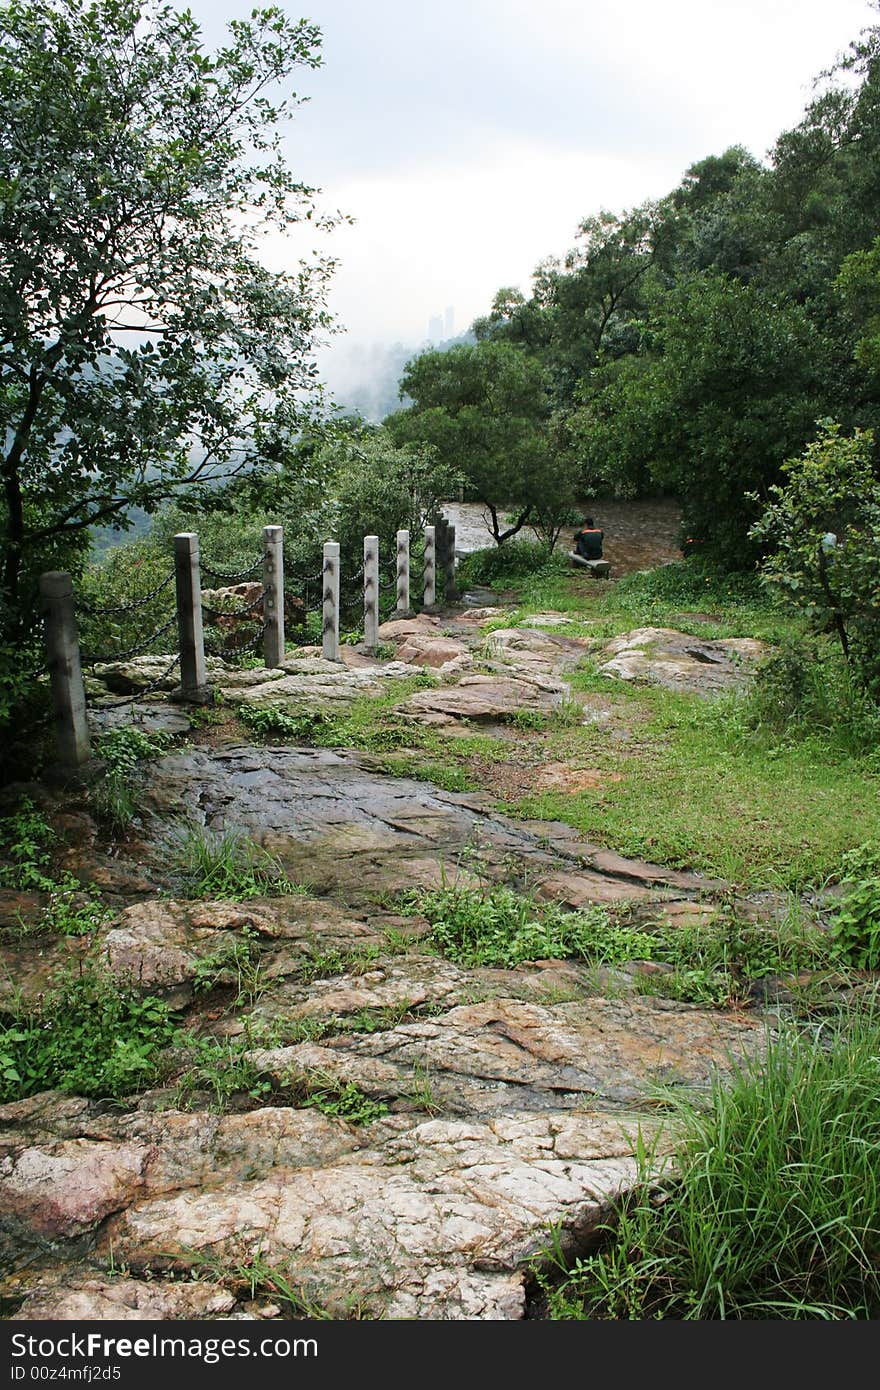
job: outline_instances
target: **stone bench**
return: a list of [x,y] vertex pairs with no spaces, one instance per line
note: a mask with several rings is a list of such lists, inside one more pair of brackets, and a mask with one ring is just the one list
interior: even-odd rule
[[569,552],[569,557],[575,565],[587,569],[594,577],[608,579],[610,576],[610,562],[603,559],[590,560],[585,558],[574,552]]

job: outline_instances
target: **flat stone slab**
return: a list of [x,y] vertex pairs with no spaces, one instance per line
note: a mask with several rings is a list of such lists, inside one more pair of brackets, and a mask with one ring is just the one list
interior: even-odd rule
[[560,680],[549,677],[522,675],[498,676],[475,674],[465,676],[453,686],[412,694],[400,707],[401,712],[419,722],[440,725],[466,719],[486,723],[509,720],[518,713],[550,714],[562,704],[568,687]]
[[651,866],[629,870],[621,859],[610,870],[595,868],[596,847],[581,840],[571,828],[550,823],[522,823],[503,816],[478,797],[444,791],[425,782],[383,774],[369,755],[278,746],[239,745],[174,753],[148,765],[142,803],[152,817],[144,845],[155,875],[161,874],[169,859],[167,819],[183,816],[214,831],[241,830],[280,858],[292,877],[315,890],[344,896],[349,904],[375,900],[376,896],[421,884],[435,884],[454,871],[461,857],[476,853],[489,876],[505,878],[515,862],[537,883],[556,876],[569,892],[566,875],[592,871],[597,901],[630,901],[698,897],[706,890],[705,879]]
[[766,650],[766,645],[755,639],[737,638],[710,640],[696,638],[672,629],[647,627],[631,631],[603,644],[599,656],[599,669],[607,675],[630,681],[641,680],[671,688],[707,695],[744,684],[754,666]]
[[[362,1128],[310,1108],[267,1106],[235,1115],[167,1109],[155,1092],[128,1113],[51,1092],[0,1109],[0,1238],[54,1259],[51,1274],[21,1272],[15,1282],[22,1318],[77,1316],[184,1318],[228,1316],[229,1296],[207,1284],[203,1302],[186,1279],[165,1284],[162,1270],[186,1271],[201,1252],[222,1263],[241,1264],[258,1253],[334,1316],[344,1317],[355,1295],[366,1317],[519,1319],[525,1314],[525,1274],[531,1257],[548,1243],[550,1222],[561,1226],[563,1241],[582,1241],[603,1217],[609,1201],[633,1184],[635,1134],[657,1137],[663,1120],[643,1109],[656,1082],[706,1087],[714,1071],[762,1048],[765,1029],[755,1020],[643,999],[623,1001],[597,997],[558,1006],[499,997],[379,1033],[344,1035],[326,1042],[252,1053],[253,1062],[282,1085],[299,1078],[351,1080],[396,1109]],[[126,1275],[107,1278],[110,1254]],[[440,1115],[424,1113],[426,1087]],[[153,1277],[144,1289],[135,1276],[149,1266]],[[660,1133],[659,1154],[670,1142]]]

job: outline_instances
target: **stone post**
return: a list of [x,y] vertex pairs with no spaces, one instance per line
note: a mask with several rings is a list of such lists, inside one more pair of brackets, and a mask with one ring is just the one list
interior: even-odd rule
[[39,588],[54,712],[55,739],[59,762],[65,766],[76,768],[87,762],[91,755],[71,575],[66,572],[49,572],[40,575]]
[[444,546],[443,557],[444,579],[444,600],[448,602],[456,602],[461,594],[457,588],[455,577],[455,545],[456,527],[447,521],[444,526]]
[[181,697],[184,701],[201,704],[208,703],[212,693],[208,686],[205,660],[200,581],[198,536],[194,533],[179,533],[174,536],[174,551],[181,682]]
[[410,615],[410,534],[409,530],[397,530],[396,537],[397,583],[396,588],[396,613],[398,617],[405,617]]
[[326,542],[323,549],[322,591],[323,595],[322,632],[322,647],[324,658],[333,661],[339,661],[339,616],[340,594],[340,545],[335,542]]
[[364,617],[364,643],[367,653],[374,656],[378,647],[379,593],[379,536],[369,535],[364,537],[363,550],[364,575],[363,581]]
[[436,569],[435,530],[434,525],[426,525],[424,529],[425,542],[424,547],[423,588],[423,608],[430,611],[435,607],[436,589],[435,585]]
[[279,524],[263,527],[263,617],[265,625],[263,639],[264,663],[267,669],[275,669],[283,664],[285,654],[283,530]]

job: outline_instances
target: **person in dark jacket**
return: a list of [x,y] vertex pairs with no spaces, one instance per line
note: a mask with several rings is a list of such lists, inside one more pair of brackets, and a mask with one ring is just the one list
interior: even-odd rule
[[593,517],[586,517],[582,526],[574,535],[575,551],[581,558],[589,560],[597,560],[602,558],[604,533],[601,529],[595,528]]

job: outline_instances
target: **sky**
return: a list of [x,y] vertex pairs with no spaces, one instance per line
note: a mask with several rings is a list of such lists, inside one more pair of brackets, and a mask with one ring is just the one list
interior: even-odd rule
[[[496,289],[510,284],[527,292],[537,262],[574,246],[579,221],[605,208],[616,211],[670,191],[693,162],[739,143],[763,160],[780,132],[797,123],[811,96],[813,79],[880,13],[870,0],[487,0],[315,0],[307,7],[285,0],[291,18],[308,18],[322,30],[323,67],[298,72],[297,92],[309,98],[286,129],[285,149],[296,176],[322,190],[319,203],[328,212],[339,208],[356,220],[329,233],[322,248],[339,260],[328,305],[346,331],[321,358],[332,384],[358,349],[375,343],[424,343],[431,318],[453,308],[456,333],[488,310]],[[210,47],[222,40],[226,18],[247,16],[256,0],[188,0]],[[266,252],[271,264],[287,268],[300,252],[291,244],[274,244]]]

